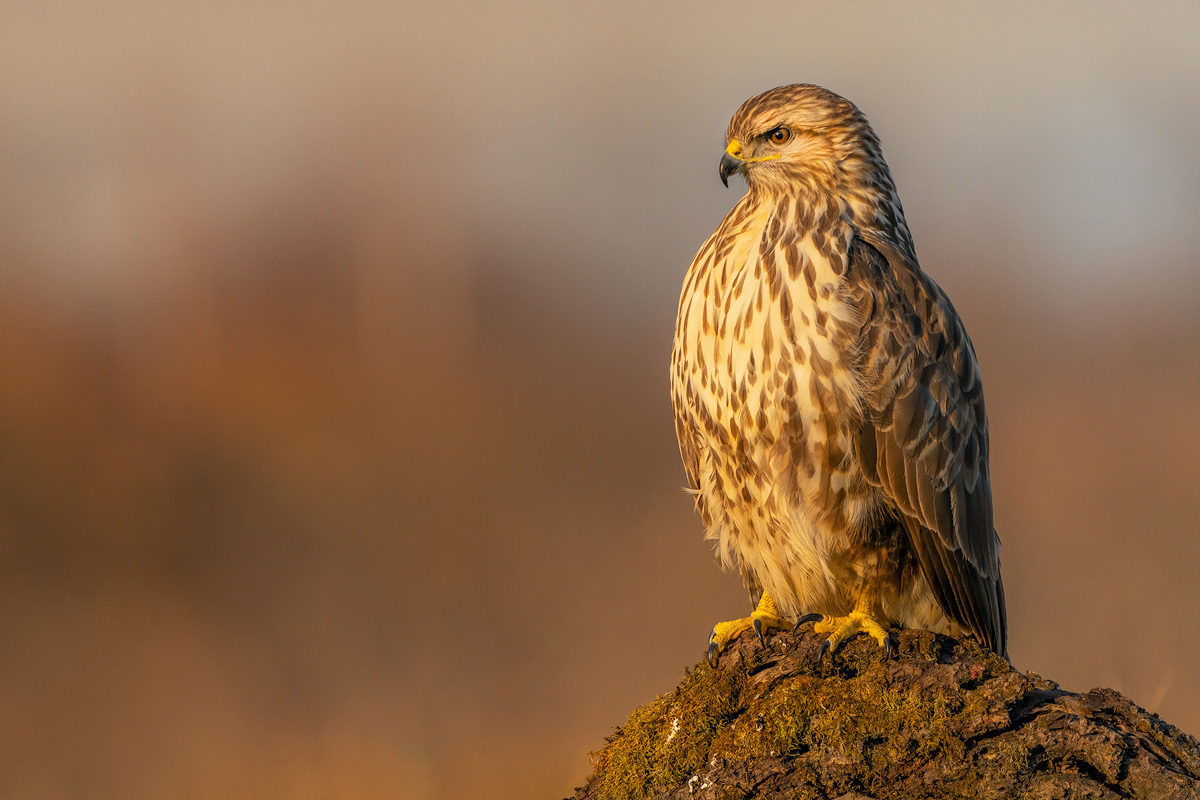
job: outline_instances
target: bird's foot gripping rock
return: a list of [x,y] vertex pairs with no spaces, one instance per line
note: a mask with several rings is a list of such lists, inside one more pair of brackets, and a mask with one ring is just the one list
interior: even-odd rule
[[814,632],[819,635],[827,635],[827,639],[822,645],[817,657],[819,662],[827,651],[835,651],[842,642],[859,632],[867,633],[883,648],[885,658],[891,655],[892,642],[888,632],[869,611],[857,608],[848,615],[839,617],[819,614],[809,614],[801,617],[797,622],[793,631],[806,622],[815,621]]
[[725,647],[745,630],[753,628],[758,635],[761,646],[766,647],[764,632],[772,628],[785,630],[791,625],[788,621],[780,617],[774,601],[765,590],[759,604],[749,617],[717,623],[711,632],[707,652],[707,660],[712,667],[716,668],[719,655]]

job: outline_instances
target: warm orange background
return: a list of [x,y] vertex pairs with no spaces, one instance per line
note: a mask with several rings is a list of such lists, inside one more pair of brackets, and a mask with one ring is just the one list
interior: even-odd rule
[[853,98],[874,122],[896,175],[924,266],[950,293],[968,324],[983,365],[992,429],[992,463],[1015,662],[1078,690],[1111,685],[1190,732],[1200,732],[1200,83],[1200,7],[1194,3],[970,5],[838,3],[486,4],[433,8],[318,2],[97,3],[0,3],[0,796],[7,798],[511,798],[564,796],[588,774],[587,756],[632,708],[667,690],[702,653],[711,623],[746,609],[737,578],[719,573],[684,492],[667,395],[667,364],[680,279],[694,251],[738,196],[716,180],[725,123],[744,97],[783,82],[813,80]]

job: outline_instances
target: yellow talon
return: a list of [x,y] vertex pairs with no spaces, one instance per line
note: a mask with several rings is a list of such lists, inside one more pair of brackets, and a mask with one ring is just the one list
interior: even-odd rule
[[885,654],[891,652],[891,641],[887,630],[876,619],[867,606],[861,603],[848,615],[840,617],[826,616],[814,625],[814,633],[827,636],[818,657],[822,656],[827,649],[834,650],[844,641],[859,632],[867,633],[885,650]]
[[764,631],[772,628],[781,629],[788,629],[791,625],[780,617],[774,600],[765,590],[758,605],[749,617],[717,623],[711,632],[707,654],[707,659],[712,667],[716,668],[718,656],[730,642],[737,638],[743,631],[753,628],[759,636],[760,644],[765,648],[765,640]]

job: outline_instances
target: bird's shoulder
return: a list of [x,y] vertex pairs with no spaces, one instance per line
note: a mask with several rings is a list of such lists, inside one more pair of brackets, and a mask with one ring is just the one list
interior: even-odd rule
[[[859,322],[859,368],[866,377],[874,379],[867,399],[869,407],[881,409],[891,401],[905,379],[946,382],[943,392],[954,390],[956,401],[983,406],[979,367],[974,348],[963,321],[945,291],[921,269],[911,252],[888,241],[884,236],[857,230],[850,243],[845,290],[848,302],[856,308]],[[938,400],[943,407],[949,396]]]
[[[917,266],[915,260],[882,238],[857,234],[850,250],[850,291],[863,313],[858,343],[857,364],[863,388],[862,401],[863,426],[859,449],[872,482],[895,483],[894,489],[901,495],[904,484],[898,473],[888,478],[882,473],[897,472],[897,465],[887,465],[887,452],[917,465],[932,489],[941,492],[956,484],[971,492],[988,481],[988,426],[979,367],[970,337],[945,292]],[[897,498],[908,513],[922,510],[917,497]]]

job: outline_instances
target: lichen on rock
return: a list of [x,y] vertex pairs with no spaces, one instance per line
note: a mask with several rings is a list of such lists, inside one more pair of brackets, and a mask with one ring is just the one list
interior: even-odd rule
[[970,639],[959,640],[922,631],[900,631],[896,655],[888,660],[867,637],[857,637],[820,665],[816,659],[821,640],[808,631],[775,636],[765,651],[749,631],[730,646],[715,669],[703,661],[688,671],[675,690],[634,711],[593,756],[594,775],[576,793],[577,800],[639,800],[643,798],[688,798],[694,800],[770,797],[805,798],[1006,798],[1200,798],[1200,744],[1112,690],[1073,694],[1032,673],[1020,673]]

